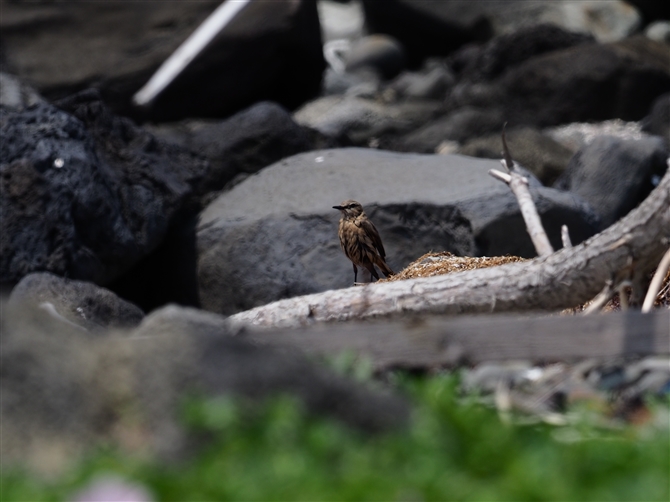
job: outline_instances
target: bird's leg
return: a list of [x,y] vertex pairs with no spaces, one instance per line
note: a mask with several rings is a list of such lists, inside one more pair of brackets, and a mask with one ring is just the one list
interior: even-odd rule
[[365,266],[370,273],[370,277],[369,282],[372,283],[374,278],[374,280],[379,280],[379,276],[373,264],[369,262],[369,264]]
[[358,284],[357,283],[357,267],[356,265],[352,263],[354,272],[355,274],[354,285]]

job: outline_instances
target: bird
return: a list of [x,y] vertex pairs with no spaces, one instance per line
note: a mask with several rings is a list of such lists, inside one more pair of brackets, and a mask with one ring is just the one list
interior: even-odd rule
[[342,216],[339,222],[338,234],[342,250],[347,257],[352,262],[354,271],[354,284],[357,285],[357,278],[358,266],[365,268],[370,272],[371,276],[378,280],[379,276],[375,268],[376,264],[386,277],[395,274],[385,261],[385,251],[378,231],[365,213],[361,204],[354,200],[345,200],[338,206],[331,206],[341,212]]

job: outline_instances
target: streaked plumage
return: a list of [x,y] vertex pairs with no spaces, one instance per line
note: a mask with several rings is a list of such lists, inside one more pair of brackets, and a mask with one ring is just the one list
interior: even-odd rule
[[385,251],[379,233],[374,225],[366,215],[361,204],[353,200],[346,200],[338,206],[333,206],[334,209],[338,209],[342,214],[339,224],[338,234],[341,246],[345,254],[352,262],[355,275],[354,283],[357,278],[358,265],[368,270],[375,279],[380,279],[374,265],[378,267],[386,277],[395,274],[385,262]]

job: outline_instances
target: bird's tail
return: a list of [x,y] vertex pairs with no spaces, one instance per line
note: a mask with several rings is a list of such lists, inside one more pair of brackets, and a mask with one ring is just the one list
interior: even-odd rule
[[377,263],[377,264],[386,277],[388,277],[395,274],[386,263],[384,259],[380,258]]

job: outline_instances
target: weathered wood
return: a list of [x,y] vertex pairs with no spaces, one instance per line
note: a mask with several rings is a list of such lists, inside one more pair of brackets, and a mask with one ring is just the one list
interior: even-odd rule
[[369,359],[376,370],[396,368],[425,368],[448,367],[462,364],[506,360],[529,360],[535,362],[564,361],[568,362],[585,358],[604,358],[639,355],[670,355],[670,311],[659,311],[649,314],[634,312],[621,312],[590,316],[543,316],[513,317],[507,315],[454,317],[430,316],[409,320],[405,319],[365,321],[354,321],[343,323],[320,323],[297,329],[267,330],[244,329],[241,335],[261,344],[296,347],[309,354],[332,355],[347,351]]
[[577,246],[562,249],[550,255],[523,262],[432,277],[385,283],[375,283],[360,287],[336,290],[283,300],[230,316],[232,326],[295,327],[317,321],[345,320],[390,315],[403,312],[442,313],[473,313],[539,311],[553,311],[576,306],[592,299],[609,279],[620,283],[620,272],[633,266],[638,277],[651,273],[657,266],[667,247],[667,241],[670,237],[670,171],[656,188],[639,207],[607,229]]
[[495,170],[489,170],[489,174],[507,184],[517,199],[521,213],[532,241],[537,252],[538,256],[547,256],[553,253],[554,250],[545,231],[538,212],[529,189],[529,183],[527,178],[521,174],[517,166],[512,159],[506,140],[505,131],[506,123],[502,131],[502,135],[503,153],[504,157],[501,161],[502,165],[506,168],[508,174]]

